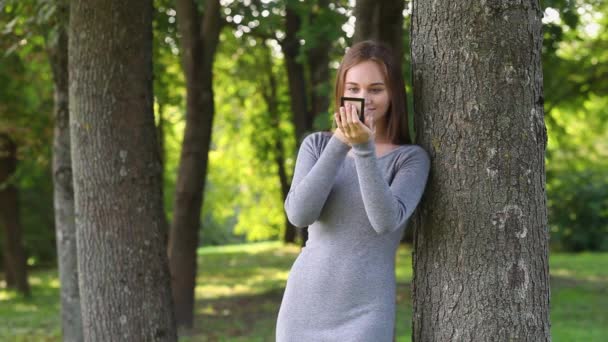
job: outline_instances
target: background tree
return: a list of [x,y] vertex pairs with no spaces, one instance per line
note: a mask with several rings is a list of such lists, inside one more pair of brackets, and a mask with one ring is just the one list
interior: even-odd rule
[[392,0],[387,1],[357,0],[354,12],[356,19],[356,27],[352,42],[357,42],[370,39],[383,42],[392,47],[396,60],[403,61],[403,27],[404,17],[403,12],[406,1]]
[[58,0],[54,5],[54,22],[49,24],[50,28],[46,44],[53,75],[54,87],[54,124],[55,122],[53,145],[53,170],[55,225],[61,297],[62,331],[64,341],[83,341],[82,322],[78,282],[76,235],[74,209],[74,195],[72,174],[69,121],[68,46],[69,2],[64,0]]
[[550,341],[549,318],[548,231],[546,213],[544,152],[547,138],[543,118],[541,52],[541,9],[537,1],[516,5],[503,1],[482,4],[464,4],[457,6],[436,6],[423,2],[414,2],[411,27],[415,112],[419,141],[432,157],[431,174],[421,206],[421,219],[414,236],[413,337],[415,341],[511,339],[542,341]]
[[220,8],[219,0],[207,0],[201,20],[197,5],[193,0],[178,0],[176,6],[179,31],[181,35],[182,59],[187,91],[186,103],[186,124],[180,159],[175,195],[174,216],[170,231],[169,253],[173,296],[177,321],[179,325],[191,327],[193,322],[194,292],[197,266],[196,261],[196,250],[199,240],[200,216],[207,170],[208,154],[211,139],[213,120],[215,111],[214,102],[212,70],[221,27]]
[[46,47],[45,36],[47,32],[50,12],[54,7],[51,2],[5,0],[0,6],[0,72],[0,131],[7,132],[17,145],[17,161],[15,173],[11,179],[19,194],[18,198],[19,220],[22,225],[22,241],[29,266],[50,266],[55,264],[56,254],[53,208],[52,159],[51,153],[53,133],[52,124],[53,97],[52,78]]
[[22,226],[20,222],[19,211],[18,190],[14,183],[14,177],[17,165],[17,146],[13,138],[7,132],[0,132],[0,226],[4,235],[4,253],[3,257],[7,286],[10,288],[14,288],[26,296],[30,296],[30,289],[28,281],[26,259],[22,238]]
[[74,184],[79,280],[85,341],[135,339],[163,341],[176,341],[176,331],[173,317],[166,247],[166,229],[162,225],[161,170],[154,125],[152,102],[152,3],[143,1],[138,3],[115,1],[72,1],[69,26],[70,100],[70,126]]

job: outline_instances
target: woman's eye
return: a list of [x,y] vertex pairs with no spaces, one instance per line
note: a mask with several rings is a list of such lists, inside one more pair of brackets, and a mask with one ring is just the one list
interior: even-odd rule
[[355,92],[358,91],[358,88],[351,87],[351,88],[346,89],[351,92]]
[[373,93],[379,93],[383,91],[383,89],[377,88],[373,89],[370,91]]

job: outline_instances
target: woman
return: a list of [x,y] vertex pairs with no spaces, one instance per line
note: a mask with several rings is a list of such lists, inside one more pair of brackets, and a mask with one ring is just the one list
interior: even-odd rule
[[341,107],[334,115],[337,126],[334,132],[318,132],[308,135],[302,143],[297,158],[291,187],[285,202],[285,210],[291,223],[299,227],[310,226],[308,241],[291,268],[277,320],[276,337],[277,342],[323,341],[353,341],[380,342],[393,340],[396,298],[395,259],[397,249],[409,218],[420,200],[427,180],[430,164],[428,155],[420,146],[410,144],[404,82],[398,67],[387,47],[371,41],[365,41],[352,46],[345,55],[338,71],[335,88],[335,103],[338,108],[341,96],[365,98],[364,123],[359,120],[357,110],[351,106]]

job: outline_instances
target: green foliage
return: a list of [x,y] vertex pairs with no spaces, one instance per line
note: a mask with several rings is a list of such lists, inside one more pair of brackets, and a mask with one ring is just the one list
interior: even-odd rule
[[608,179],[604,170],[597,170],[589,169],[579,172],[565,172],[555,177],[549,188],[549,211],[551,219],[551,238],[555,247],[562,250],[573,251],[593,250],[608,251]]
[[[229,222],[236,222],[234,233],[244,235],[251,241],[277,238],[284,224],[284,216],[277,167],[274,161],[276,139],[282,139],[286,146],[286,155],[293,147],[291,126],[280,124],[277,130],[272,124],[262,93],[267,90],[265,70],[271,69],[280,75],[283,69],[273,64],[278,62],[269,55],[268,47],[259,41],[249,37],[243,40],[236,38],[230,31],[225,30],[220,37],[221,44],[215,61],[214,79],[216,110],[214,125],[212,149],[209,154],[209,165],[203,215],[213,217],[219,226]],[[280,122],[288,122],[286,107],[286,92],[283,88],[278,91],[279,99]],[[264,65],[265,61],[270,61],[270,65]],[[203,227],[203,237],[207,228]]]
[[[0,121],[0,132],[8,133],[17,145],[17,170],[9,181],[16,186],[19,192],[19,212],[28,264],[51,263],[55,260],[54,222],[52,196],[51,151],[53,131],[53,88],[51,72],[45,49],[47,33],[42,30],[52,20],[53,6],[43,2],[33,1],[8,1],[0,7],[0,48],[4,52],[0,56]],[[0,232],[0,240],[4,233]],[[2,252],[0,243],[0,256]]]
[[[593,250],[608,250],[608,183],[605,178],[608,171],[608,95],[608,32],[608,4],[599,2],[551,1],[544,4],[559,9],[560,21],[545,24],[544,29],[543,63],[546,122],[548,133],[547,160],[547,193],[552,246],[557,249],[575,251],[586,249]],[[604,13],[597,21],[598,29],[594,35],[586,31],[593,19],[594,13]]]
[[[303,41],[299,59],[306,63],[306,52],[315,47],[321,38],[330,37],[330,77],[327,84],[315,90],[331,94],[336,64],[350,40],[341,29],[351,9],[348,1],[329,1],[326,7],[322,1],[279,1],[235,0],[223,2],[222,14],[228,22],[222,33],[214,70],[216,112],[206,185],[205,202],[201,218],[201,242],[206,245],[249,240],[275,239],[282,236],[284,217],[277,164],[277,141],[282,141],[285,157],[285,168],[290,178],[294,166],[296,151],[286,73],[280,43],[285,33],[285,6],[290,5],[300,16],[302,27],[297,36]],[[556,8],[561,21],[544,24],[543,58],[545,105],[549,140],[547,151],[547,186],[552,241],[561,249],[580,249],[581,244],[590,248],[604,248],[597,235],[605,232],[606,184],[601,178],[607,171],[608,91],[608,10],[605,2],[594,0],[543,0],[543,8]],[[0,46],[4,53],[0,60],[0,130],[9,131],[18,142],[19,168],[13,180],[20,190],[21,214],[27,250],[32,263],[54,260],[54,246],[51,167],[52,125],[52,81],[46,53],[46,45],[54,39],[55,3],[41,0],[8,0],[0,3]],[[165,161],[164,196],[168,219],[172,219],[174,191],[184,126],[185,83],[180,63],[179,38],[173,1],[155,0],[154,33],[154,81],[156,118],[163,118]],[[403,74],[410,80],[409,31],[410,15],[405,17]],[[269,91],[269,73],[275,77],[278,118],[273,116],[264,97]],[[590,10],[600,13],[598,34],[590,36],[584,32]],[[331,117],[319,115],[315,119],[315,129],[330,128]],[[413,108],[411,82],[406,80],[410,113]]]

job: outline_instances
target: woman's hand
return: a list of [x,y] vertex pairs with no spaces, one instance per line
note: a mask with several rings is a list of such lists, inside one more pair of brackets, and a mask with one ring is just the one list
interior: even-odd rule
[[335,132],[336,136],[342,141],[350,145],[354,144],[363,143],[373,139],[375,129],[374,121],[372,116],[366,116],[365,120],[369,127],[359,120],[359,116],[357,112],[357,108],[351,104],[346,104],[346,106],[339,109],[339,113],[333,113],[338,127]]

